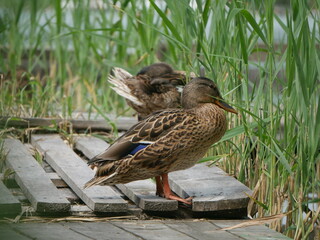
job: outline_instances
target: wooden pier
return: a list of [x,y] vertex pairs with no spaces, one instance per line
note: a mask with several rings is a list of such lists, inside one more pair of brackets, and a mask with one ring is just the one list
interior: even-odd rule
[[232,220],[200,220],[196,221],[192,220],[133,220],[127,221],[120,220],[116,221],[96,222],[75,222],[45,223],[40,223],[0,224],[0,232],[2,239],[26,240],[35,239],[40,239],[53,240],[57,239],[84,240],[101,239],[124,240],[215,240],[253,240],[270,239],[275,240],[279,239],[284,240],[290,239],[277,232],[271,230],[264,226],[254,226],[230,230],[220,230],[226,227],[236,225],[239,221]]
[[[41,223],[29,223],[27,228],[24,224],[0,224],[0,232],[15,239],[31,239],[55,233],[66,239],[100,239],[101,231],[108,231],[111,235],[110,239],[222,239],[254,239],[259,236],[272,236],[272,239],[286,239],[282,235],[271,230],[264,226],[245,228],[256,229],[252,232],[239,230],[223,231],[218,229],[238,223],[242,220],[232,221],[212,220],[200,221],[195,217],[203,217],[211,219],[215,217],[223,218],[244,219],[247,213],[247,207],[251,190],[244,185],[215,166],[209,166],[205,163],[198,164],[192,168],[186,170],[169,173],[170,184],[174,192],[184,198],[193,196],[192,208],[182,208],[177,201],[169,200],[156,196],[155,191],[155,183],[150,179],[112,186],[94,186],[87,189],[83,188],[84,184],[93,177],[94,173],[87,165],[87,160],[106,149],[109,145],[104,141],[95,137],[75,134],[71,136],[72,146],[58,134],[32,134],[31,139],[31,144],[24,144],[16,139],[4,139],[4,150],[6,154],[6,164],[14,173],[14,184],[10,184],[6,181],[0,181],[0,216],[15,216],[26,209],[34,216],[57,216],[100,217],[133,216],[137,219],[145,218],[150,220],[153,216],[186,218],[183,220],[162,220],[157,221],[127,220],[109,221],[102,223],[58,223],[45,225]],[[42,159],[36,158],[34,152],[41,152]],[[125,123],[121,123],[124,130],[130,126]],[[109,126],[102,126],[100,122],[99,128],[107,129]],[[213,238],[213,236],[221,236],[221,238]],[[95,232],[96,228],[101,230]],[[131,119],[130,123],[135,121]]]

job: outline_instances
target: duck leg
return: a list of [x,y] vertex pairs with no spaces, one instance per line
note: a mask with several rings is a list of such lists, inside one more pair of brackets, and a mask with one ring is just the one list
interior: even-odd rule
[[157,176],[155,177],[156,183],[156,195],[163,197],[164,197],[163,182],[162,184],[161,176]]
[[[163,196],[166,198],[172,200],[176,200],[185,204],[190,205],[192,204],[192,197],[190,197],[186,199],[181,198],[174,194],[172,192],[170,188],[168,178],[168,174],[166,173],[161,175],[162,181],[161,188],[162,186]],[[157,184],[157,193],[158,191],[158,181],[160,181],[160,177],[159,175],[159,179],[156,178]]]

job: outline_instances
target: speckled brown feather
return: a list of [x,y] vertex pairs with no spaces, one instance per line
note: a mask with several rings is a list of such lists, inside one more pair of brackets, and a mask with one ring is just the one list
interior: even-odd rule
[[159,138],[163,136],[182,121],[183,121],[181,109],[174,109],[161,112],[155,112],[153,115],[146,119],[137,123],[137,124],[132,127],[113,144],[108,148],[108,150],[96,156],[87,163],[96,166],[101,166],[100,162],[109,161],[120,160],[123,156],[123,152],[128,152],[125,150],[132,148],[134,144],[138,143],[142,141],[151,142],[158,140]]
[[[162,110],[169,108],[177,108],[181,106],[181,94],[176,86],[184,86],[186,83],[186,74],[181,71],[174,71],[170,65],[163,63],[157,63],[143,68],[136,76],[132,76],[125,74],[114,74],[118,77],[109,76],[109,81],[116,87],[112,88],[119,94],[125,98],[129,106],[136,110],[140,121],[155,111]],[[120,72],[125,70],[117,68],[114,70]],[[127,89],[124,92],[123,89]]]
[[[185,87],[183,98],[187,101],[184,104],[185,109],[171,109],[156,113],[141,121],[135,125],[104,152],[93,159],[88,163],[97,167],[96,176],[86,184],[86,187],[96,184],[107,185],[111,185],[149,178],[157,176],[174,171],[185,169],[194,165],[197,161],[203,157],[210,146],[214,143],[221,139],[225,132],[227,124],[224,110],[215,104],[216,100],[209,95],[213,95],[217,98],[221,98],[220,94],[215,85],[209,79],[201,80],[195,79]],[[134,145],[142,142],[149,142],[152,144],[132,155],[121,155],[125,152],[128,152]]]

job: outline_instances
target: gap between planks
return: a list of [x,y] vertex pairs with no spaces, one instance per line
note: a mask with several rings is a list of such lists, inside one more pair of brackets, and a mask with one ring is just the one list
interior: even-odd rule
[[32,206],[36,211],[41,212],[66,212],[70,210],[70,203],[58,189],[54,185],[44,170],[31,154],[28,150],[19,140],[15,139],[5,139],[4,143],[4,147],[6,154],[6,163],[15,173],[15,179],[24,194],[30,202]]
[[80,157],[61,139],[59,135],[53,134],[42,134],[40,135],[32,135],[31,141],[34,146],[43,153],[46,160],[51,166],[68,185],[80,198],[88,207],[97,212],[126,212],[128,209],[128,204],[121,196],[110,187],[94,186],[84,190],[84,184],[94,176],[94,173]]

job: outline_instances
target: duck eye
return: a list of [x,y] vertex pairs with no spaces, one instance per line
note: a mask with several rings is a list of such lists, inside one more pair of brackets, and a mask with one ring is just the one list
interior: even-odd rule
[[200,85],[212,88],[214,88],[214,86],[210,84],[204,83],[200,83]]
[[214,89],[214,85],[210,84],[205,84],[206,86],[212,89]]

